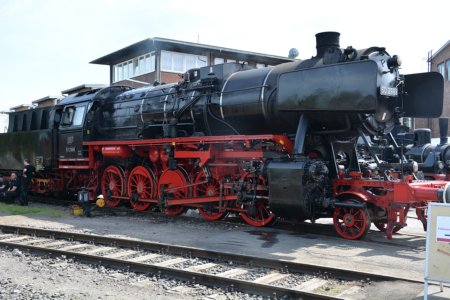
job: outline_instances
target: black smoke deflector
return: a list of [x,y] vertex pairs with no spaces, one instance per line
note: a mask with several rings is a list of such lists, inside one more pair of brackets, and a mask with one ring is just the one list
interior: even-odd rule
[[429,118],[437,118],[441,116],[443,109],[443,85],[444,83],[442,75],[436,72],[430,72],[426,73],[421,73],[405,75],[404,92],[402,96],[403,102],[404,117]]

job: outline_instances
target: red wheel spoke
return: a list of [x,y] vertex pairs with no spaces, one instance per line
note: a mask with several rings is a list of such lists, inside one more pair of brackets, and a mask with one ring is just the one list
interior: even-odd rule
[[[244,211],[240,213],[241,217],[250,225],[259,227],[269,225],[275,218],[274,212],[273,214],[268,207],[268,201],[264,199],[258,199],[247,203],[243,203],[242,207]],[[265,178],[261,176],[254,178],[254,174],[246,173],[241,179],[249,194],[255,193],[258,196],[268,196],[268,191]],[[256,185],[256,191],[255,188],[254,180],[257,180]]]
[[[209,178],[209,182],[204,182],[208,180],[205,174],[202,169],[197,175],[195,179],[195,183],[198,183],[194,186],[193,195],[195,197],[201,197],[216,196],[220,194],[220,183],[214,178]],[[219,202],[215,202],[213,203],[207,203],[202,207],[198,209],[199,214],[207,220],[212,221],[224,218],[228,213],[225,211],[221,211],[219,207]]]
[[348,239],[358,239],[365,235],[368,231],[370,227],[370,216],[365,208],[341,207],[337,207],[334,211],[333,218],[334,226],[337,233],[342,237]]
[[[182,168],[178,168],[180,169],[172,170],[168,169],[164,171],[159,179],[158,197],[162,197],[164,193],[170,200],[171,198],[178,199],[183,199],[188,195],[187,180]],[[164,209],[164,212],[168,215],[178,215],[183,213],[186,211],[186,207],[181,205],[177,205],[173,206],[169,206]]]
[[112,207],[120,205],[121,199],[115,197],[120,196],[124,195],[123,183],[124,179],[122,173],[118,167],[113,165],[109,165],[103,172],[101,183],[101,187],[102,193],[106,202],[108,206],[112,206]]
[[152,202],[140,201],[140,199],[151,199],[155,193],[154,185],[154,177],[153,172],[149,169],[143,166],[136,166],[131,172],[129,176],[128,183],[128,196],[133,200],[129,202],[133,208],[137,210],[145,210],[149,208]]

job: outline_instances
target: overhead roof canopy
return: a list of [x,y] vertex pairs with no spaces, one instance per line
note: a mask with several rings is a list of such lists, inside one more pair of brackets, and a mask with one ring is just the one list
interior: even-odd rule
[[157,50],[165,50],[179,52],[198,54],[200,55],[204,52],[208,51],[220,54],[227,57],[232,57],[241,60],[252,60],[261,61],[267,64],[278,64],[294,60],[285,57],[265,54],[222,47],[208,45],[181,41],[156,37],[154,38],[149,38],[128,46],[119,50],[89,62],[93,64],[113,65],[143,54]]
[[76,93],[78,93],[95,89],[98,89],[106,87],[108,85],[100,84],[83,84],[78,86],[61,91],[62,94],[65,95],[70,95]]
[[50,96],[46,96],[42,98],[32,101],[32,104],[38,104],[45,101],[50,100],[56,100],[61,98],[61,96],[54,96],[48,95]]
[[22,105],[15,106],[10,108],[11,111],[15,111],[16,112],[30,109],[32,107],[28,104],[20,104]]

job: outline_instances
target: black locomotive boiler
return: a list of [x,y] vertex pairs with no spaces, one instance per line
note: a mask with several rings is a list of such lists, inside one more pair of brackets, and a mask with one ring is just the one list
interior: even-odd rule
[[[382,225],[390,237],[394,229],[406,226],[404,212],[411,206],[420,207],[428,201],[441,201],[448,192],[447,182],[413,182],[410,177],[399,176],[394,180],[383,178],[363,178],[355,148],[357,137],[365,134],[376,136],[388,134],[400,117],[437,117],[442,113],[443,79],[439,73],[400,75],[399,70],[401,62],[398,56],[388,54],[385,48],[375,47],[359,50],[349,47],[340,49],[338,32],[317,33],[317,55],[311,59],[301,60],[261,69],[239,64],[223,64],[189,70],[178,83],[159,85],[138,89],[116,86],[68,96],[50,111],[47,131],[51,132],[53,145],[43,161],[41,176],[35,180],[35,190],[44,193],[88,188],[92,199],[100,192],[110,207],[128,201],[135,210],[155,209],[171,215],[182,214],[187,208],[194,208],[209,221],[219,219],[235,212],[251,225],[263,226],[272,222],[276,216],[287,219],[301,220],[332,217],[338,234],[351,240],[366,235],[372,221]],[[11,153],[7,148],[1,151],[10,157],[9,164],[1,164],[0,169],[11,169],[25,155],[35,157],[33,152]],[[0,136],[0,144],[24,133],[12,130]],[[20,118],[21,113],[13,113],[11,123]]]

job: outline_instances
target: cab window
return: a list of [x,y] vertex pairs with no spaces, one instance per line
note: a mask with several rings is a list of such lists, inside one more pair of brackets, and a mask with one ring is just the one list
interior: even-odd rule
[[77,107],[75,111],[75,113],[73,119],[73,126],[79,126],[83,124],[83,119],[85,110],[85,106],[81,106],[83,107]]
[[63,112],[62,121],[62,126],[79,126],[83,124],[83,119],[85,110],[85,106],[82,106],[78,107],[66,107]]

